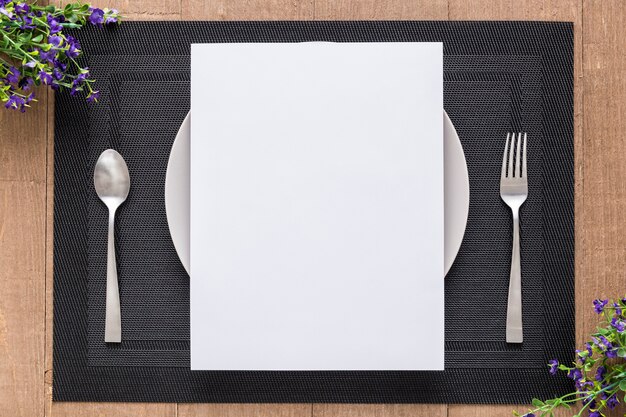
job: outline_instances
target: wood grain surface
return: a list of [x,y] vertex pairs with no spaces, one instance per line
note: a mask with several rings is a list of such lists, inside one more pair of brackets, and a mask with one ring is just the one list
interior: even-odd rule
[[[116,7],[130,20],[256,20],[321,19],[546,20],[574,21],[575,27],[576,298],[577,343],[581,343],[598,322],[590,307],[591,301],[598,296],[622,296],[626,291],[626,35],[626,1],[621,0],[304,0],[115,0],[96,2],[100,7]],[[52,403],[52,288],[53,96],[39,90],[39,102],[26,114],[0,110],[0,416],[109,417],[194,417],[207,416],[350,417],[354,416],[393,417],[417,416],[484,417],[511,415],[512,406],[437,405],[205,404]],[[610,415],[622,415],[625,410],[621,409]]]

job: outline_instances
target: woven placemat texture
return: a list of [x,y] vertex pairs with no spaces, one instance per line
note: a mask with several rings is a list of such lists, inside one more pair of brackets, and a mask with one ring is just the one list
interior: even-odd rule
[[[553,357],[571,361],[574,337],[573,37],[571,23],[545,22],[127,22],[113,29],[86,28],[76,32],[101,94],[100,104],[90,105],[63,92],[56,95],[55,120],[54,292],[54,399],[60,401],[161,401],[198,402],[527,403],[533,396],[548,397],[572,388],[565,378],[548,376],[546,362]],[[457,260],[446,278],[446,351],[444,372],[193,372],[189,371],[189,278],[176,255],[167,226],[164,201],[164,181],[170,149],[179,127],[189,109],[191,43],[232,42],[300,42],[305,41],[369,42],[444,41],[444,105],[460,136],[469,168],[471,201],[466,233]],[[521,212],[525,341],[523,345],[507,345],[504,339],[511,245],[511,214],[499,197],[499,173],[504,142],[507,131],[526,131],[529,136],[529,197]],[[93,190],[93,165],[105,148],[116,148],[128,162],[132,185],[128,200],[117,212],[116,239],[122,308],[123,342],[117,346],[104,344],[107,211]]]

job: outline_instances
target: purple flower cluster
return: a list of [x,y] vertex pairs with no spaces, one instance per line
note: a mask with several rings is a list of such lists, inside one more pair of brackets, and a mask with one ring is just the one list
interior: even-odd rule
[[34,94],[32,93],[25,97],[13,94],[9,96],[9,97],[5,104],[5,108],[10,109],[20,110],[20,111],[24,112],[29,103],[34,100]]
[[598,335],[598,337],[593,337],[592,340],[595,346],[597,346],[604,354],[608,358],[613,358],[617,357],[617,350],[609,340],[603,335]]
[[562,397],[546,401],[532,400],[536,408],[522,417],[531,417],[535,415],[551,415],[554,408],[577,402],[582,402],[582,409],[577,416],[585,410],[589,417],[601,417],[604,410],[613,410],[621,403],[618,396],[624,389],[626,382],[626,327],[626,298],[613,301],[599,298],[593,301],[594,311],[606,320],[604,327],[599,327],[582,349],[576,349],[575,359],[569,367],[555,359],[548,361],[549,374],[557,375],[558,370],[563,370],[574,383],[575,391]]
[[54,90],[68,89],[72,96],[84,92],[88,102],[96,102],[100,96],[100,92],[91,88],[94,80],[90,78],[89,68],[82,68],[76,60],[81,54],[81,43],[72,36],[64,33],[64,28],[77,28],[87,24],[101,26],[118,22],[119,16],[117,10],[101,9],[78,3],[71,4],[63,9],[15,1],[0,0],[0,37],[8,40],[9,48],[0,53],[0,98],[4,103],[5,108],[24,111],[35,98],[31,88],[35,85],[48,85]]
[[602,313],[604,309],[608,303],[608,300],[597,299],[593,301],[594,307],[595,312],[598,314]]
[[114,23],[118,22],[117,17],[118,12],[116,9],[112,9],[110,14],[107,15],[102,9],[96,8],[89,8],[90,13],[89,19],[90,23],[94,25],[100,25]]
[[619,405],[619,401],[616,395],[615,394],[611,396],[606,400],[607,407],[612,410],[618,405]]
[[625,322],[620,319],[621,318],[613,317],[611,321],[611,326],[613,326],[619,333],[623,333],[626,328]]

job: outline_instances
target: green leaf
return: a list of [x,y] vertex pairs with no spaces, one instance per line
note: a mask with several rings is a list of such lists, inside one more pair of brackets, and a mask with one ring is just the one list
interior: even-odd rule
[[53,13],[58,10],[57,9],[54,5],[49,5],[45,7],[45,11],[48,13]]
[[65,12],[68,12],[72,10],[73,8],[73,4],[69,3],[65,6],[65,9],[64,7]]
[[28,32],[18,35],[18,40],[24,43],[28,42],[31,40],[32,34],[31,32]]
[[33,38],[32,37],[32,42],[39,43],[42,41],[43,37],[43,36],[44,35],[40,34],[38,35]]
[[89,5],[87,4],[83,4],[80,9],[81,12],[87,12],[89,9]]
[[620,381],[619,385],[619,389],[623,391],[626,391],[626,379],[625,379],[621,381]]
[[544,402],[536,398],[533,398],[532,403],[533,406],[539,408],[544,406]]
[[598,328],[598,333],[601,335],[606,335],[610,333],[610,330],[609,330],[605,328]]
[[617,352],[618,356],[622,357],[626,357],[626,347],[620,347]]
[[568,367],[563,364],[560,364],[558,368],[559,370],[564,371],[570,371],[568,370],[573,369]]
[[557,407],[561,404],[562,400],[561,398],[553,398],[555,399],[546,400],[545,403],[546,404],[550,406],[551,406],[551,408]]

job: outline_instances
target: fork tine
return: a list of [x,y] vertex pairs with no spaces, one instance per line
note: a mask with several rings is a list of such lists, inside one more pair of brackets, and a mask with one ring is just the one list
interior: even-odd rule
[[507,137],[504,152],[502,165],[501,172],[501,179],[506,178],[507,172],[507,154],[509,143],[510,133],[507,133]]
[[520,178],[521,172],[520,154],[521,144],[521,133],[518,133],[517,147],[516,152],[515,173],[515,178]]
[[509,151],[508,172],[508,177],[510,178],[514,177],[514,160],[515,138],[515,133],[511,133],[511,141]]
[[523,155],[522,160],[523,158],[522,167],[522,176],[523,178],[527,178],[527,146],[526,148],[527,140],[527,133],[524,133],[523,151]]

